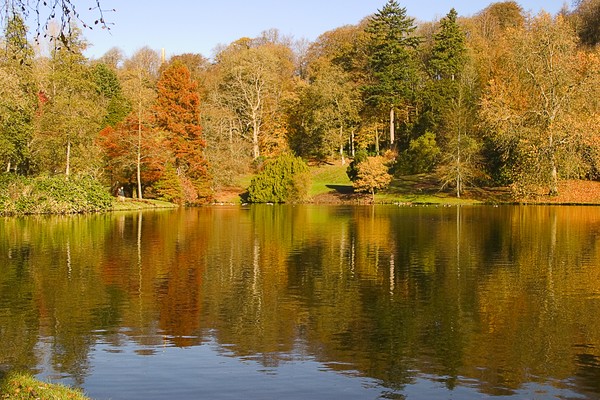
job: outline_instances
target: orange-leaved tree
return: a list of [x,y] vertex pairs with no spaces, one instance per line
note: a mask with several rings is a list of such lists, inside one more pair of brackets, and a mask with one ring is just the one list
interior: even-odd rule
[[210,188],[210,178],[204,154],[205,142],[202,136],[199,111],[200,101],[197,89],[197,83],[191,79],[189,70],[185,65],[179,62],[174,62],[163,71],[157,85],[158,95],[154,109],[156,121],[156,128],[163,133],[166,147],[171,151],[171,163],[175,168],[178,178],[185,189],[185,201],[189,203],[198,202],[205,202],[211,199]]

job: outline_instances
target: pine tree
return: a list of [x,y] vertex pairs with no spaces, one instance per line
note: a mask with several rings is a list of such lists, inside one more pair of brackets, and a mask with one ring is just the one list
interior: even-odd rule
[[131,105],[128,100],[124,97],[120,82],[119,81],[116,72],[103,63],[97,63],[94,67],[93,71],[96,85],[106,104],[106,113],[102,123],[103,127],[110,126],[114,126],[119,122],[123,121],[126,116],[131,112]]
[[405,8],[401,8],[395,0],[388,0],[387,4],[370,19],[365,29],[369,37],[369,67],[371,71],[373,83],[365,87],[366,103],[378,109],[384,108],[390,112],[390,145],[395,142],[395,108],[409,106],[413,95],[413,85],[416,78],[416,68],[412,51],[420,44],[420,39],[413,34],[415,30],[414,19],[407,17]]
[[446,80],[455,81],[464,67],[466,56],[466,39],[465,34],[457,23],[457,13],[453,7],[448,14],[440,21],[438,30],[434,36],[434,43],[428,65],[428,71],[433,80]]

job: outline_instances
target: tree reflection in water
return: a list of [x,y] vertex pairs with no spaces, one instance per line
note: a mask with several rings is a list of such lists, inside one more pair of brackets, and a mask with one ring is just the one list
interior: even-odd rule
[[[85,388],[101,377],[101,360],[120,360],[132,372],[143,363],[146,373],[165,368],[160,362],[164,349],[181,349],[189,355],[208,346],[222,356],[255,363],[268,374],[283,375],[286,368],[300,368],[307,359],[320,363],[323,371],[336,371],[377,388],[381,396],[433,393],[454,393],[476,398],[478,394],[520,396],[541,391],[549,396],[578,395],[593,397],[600,395],[600,323],[595,316],[600,315],[600,209],[580,207],[480,207],[452,208],[376,206],[337,207],[311,206],[255,206],[251,207],[210,207],[172,211],[87,216],[3,218],[0,242],[0,364],[5,368],[23,368],[69,380]],[[199,367],[203,361],[195,359],[187,368]]]

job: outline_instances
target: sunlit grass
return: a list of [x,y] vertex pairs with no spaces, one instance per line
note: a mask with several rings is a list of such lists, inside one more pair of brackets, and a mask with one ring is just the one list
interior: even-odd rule
[[113,202],[112,207],[113,211],[131,211],[147,209],[170,208],[177,208],[178,205],[171,203],[163,201],[157,200],[143,199],[141,200],[129,198],[126,198],[122,201],[115,199]]
[[352,183],[349,179],[346,173],[347,165],[338,164],[334,165],[329,165],[327,164],[311,168],[312,178],[312,183],[309,195],[314,196],[325,193],[329,193],[337,187],[348,187],[349,190],[352,186]]
[[81,391],[57,384],[53,384],[40,381],[28,375],[19,373],[12,373],[4,379],[0,388],[0,399],[22,400],[29,399],[53,399],[60,400],[64,399],[85,400],[90,400]]

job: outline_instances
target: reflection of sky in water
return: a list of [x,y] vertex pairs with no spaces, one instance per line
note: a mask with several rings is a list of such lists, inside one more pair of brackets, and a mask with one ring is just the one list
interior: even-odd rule
[[[145,400],[158,399],[339,399],[477,399],[485,398],[502,399],[514,398],[538,399],[585,399],[586,397],[564,388],[569,386],[569,382],[552,382],[545,385],[530,383],[515,392],[506,391],[505,395],[487,396],[477,390],[479,381],[460,377],[454,380],[455,386],[450,390],[447,383],[448,377],[429,375],[414,371],[412,382],[402,388],[390,389],[385,387],[377,380],[362,376],[349,365],[337,363],[327,364],[317,361],[313,356],[305,354],[300,343],[293,354],[254,355],[241,357],[234,352],[235,345],[219,345],[211,335],[206,335],[207,341],[200,345],[184,348],[172,346],[168,337],[155,336],[150,339],[155,343],[163,340],[163,345],[141,345],[125,335],[121,335],[119,345],[104,343],[100,337],[90,353],[88,368],[82,387],[89,396],[96,400],[111,399]],[[76,383],[68,376],[54,373],[47,358],[41,365],[40,378],[71,385]],[[38,352],[45,353],[48,349],[48,342],[38,345]]]

